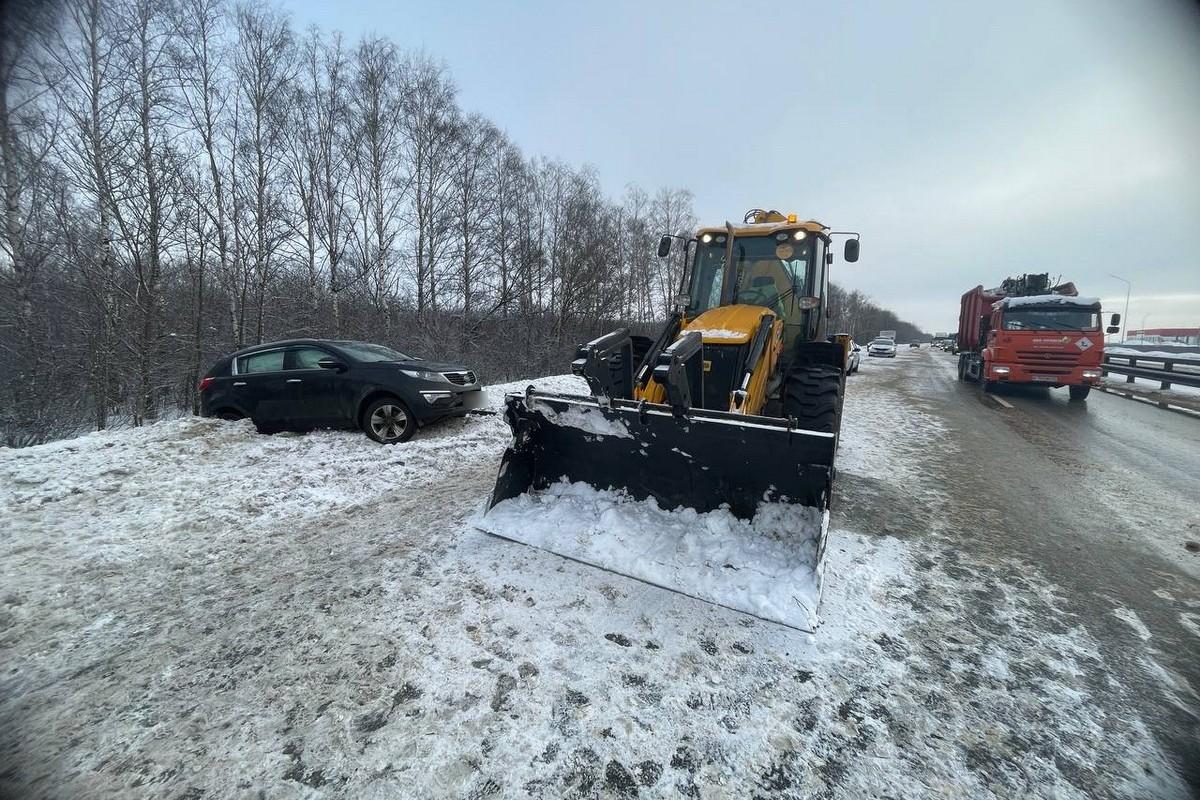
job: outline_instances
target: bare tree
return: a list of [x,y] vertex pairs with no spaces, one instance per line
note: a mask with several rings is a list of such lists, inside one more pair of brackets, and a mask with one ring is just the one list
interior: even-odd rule
[[243,197],[239,198],[240,209],[246,216],[250,233],[244,239],[254,274],[255,341],[263,342],[268,287],[275,275],[276,256],[286,232],[280,179],[284,122],[286,118],[284,102],[294,75],[293,36],[287,16],[270,8],[243,6],[235,13],[238,42],[234,69],[239,90],[240,110],[238,149],[242,152],[237,164],[244,173]]
[[12,272],[19,325],[32,324],[33,308],[32,295],[37,274],[47,255],[48,242],[38,235],[39,212],[45,202],[44,185],[39,179],[54,136],[51,123],[38,101],[46,87],[39,81],[38,50],[48,24],[45,8],[31,2],[13,2],[0,5],[0,170],[3,182],[3,219],[0,225],[0,247]]
[[354,244],[360,269],[370,277],[371,301],[386,333],[390,326],[387,304],[396,288],[393,275],[396,256],[396,241],[401,231],[401,204],[406,196],[407,184],[400,161],[402,132],[400,88],[403,78],[401,57],[392,42],[375,37],[362,40],[355,52],[350,94],[350,137],[354,145],[351,155],[357,217]]
[[89,331],[88,383],[92,387],[94,420],[98,429],[106,427],[110,405],[116,402],[114,387],[123,309],[127,306],[116,265],[113,246],[116,199],[113,189],[113,163],[127,154],[128,138],[116,135],[123,123],[131,100],[120,49],[125,45],[127,30],[120,28],[113,10],[99,0],[71,0],[65,6],[64,17],[47,52],[52,69],[47,81],[68,122],[57,151],[61,165],[69,173],[75,195],[88,206],[93,226],[86,235],[78,225],[74,235],[64,239],[72,247],[72,257],[87,288]]
[[172,146],[178,133],[173,77],[176,73],[173,29],[163,5],[152,0],[131,0],[118,7],[119,23],[127,31],[117,47],[118,66],[128,78],[127,108],[123,109],[114,135],[130,144],[111,163],[112,214],[119,232],[125,265],[133,279],[131,297],[138,324],[125,345],[133,354],[137,378],[137,400],[134,413],[137,422],[156,418],[161,378],[156,374],[158,365],[164,261],[172,233],[173,207],[178,190],[179,164]]
[[439,282],[438,267],[449,226],[447,218],[448,188],[452,175],[450,154],[455,145],[458,113],[454,87],[443,68],[424,55],[418,55],[407,64],[403,108],[406,167],[411,179],[415,234],[414,238],[416,305],[418,315],[437,310]]
[[[229,218],[229,187],[226,179],[233,171],[234,130],[228,117],[230,88],[227,67],[227,47],[223,38],[228,28],[227,0],[182,0],[176,9],[176,27],[183,57],[179,61],[180,105],[188,123],[198,137],[209,185],[208,202],[196,205],[196,211],[207,216],[209,225],[202,226],[199,220],[193,220],[193,231],[210,230],[215,236],[218,273],[225,287],[234,343],[239,348],[243,342],[239,325],[238,286],[244,284],[244,265],[235,257]],[[197,175],[193,199],[200,196],[202,181]],[[197,247],[208,243],[192,239]],[[198,304],[203,300],[202,294],[197,297]]]
[[303,109],[312,117],[313,135],[310,144],[315,150],[309,158],[313,168],[313,202],[316,213],[316,240],[320,243],[328,277],[328,288],[331,300],[334,333],[342,334],[341,293],[357,278],[344,274],[343,265],[353,224],[351,201],[351,148],[347,91],[348,65],[340,34],[334,34],[331,42],[326,45],[314,31],[304,45],[302,95],[308,100]]

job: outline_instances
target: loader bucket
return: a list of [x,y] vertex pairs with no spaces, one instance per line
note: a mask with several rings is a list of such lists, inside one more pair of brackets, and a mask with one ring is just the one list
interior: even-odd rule
[[816,626],[836,435],[790,427],[787,420],[694,409],[685,417],[675,417],[667,406],[616,399],[603,404],[594,397],[545,394],[531,391],[506,397],[506,415],[514,438],[504,455],[487,513],[479,521],[484,531],[754,615],[810,631]]

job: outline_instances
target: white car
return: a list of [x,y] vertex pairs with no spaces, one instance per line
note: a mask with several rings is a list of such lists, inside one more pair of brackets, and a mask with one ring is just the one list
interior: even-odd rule
[[894,340],[883,338],[876,338],[869,343],[868,348],[868,356],[874,356],[896,358],[896,345]]
[[860,360],[861,346],[851,340],[850,347],[850,351],[847,358],[846,374],[858,373],[860,366]]

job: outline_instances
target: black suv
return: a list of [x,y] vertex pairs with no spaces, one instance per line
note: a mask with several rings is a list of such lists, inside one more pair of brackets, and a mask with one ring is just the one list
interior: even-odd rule
[[200,383],[201,415],[226,419],[250,418],[261,431],[343,428],[360,429],[377,442],[388,444],[409,440],[418,426],[449,416],[461,416],[484,405],[484,397],[474,372],[460,365],[427,362],[380,345],[363,342],[298,339],[265,344],[241,350],[218,361]]

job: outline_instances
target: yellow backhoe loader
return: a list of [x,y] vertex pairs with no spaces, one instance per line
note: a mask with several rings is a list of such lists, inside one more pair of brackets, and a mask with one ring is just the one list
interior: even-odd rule
[[[834,233],[817,221],[797,221],[796,216],[756,209],[747,213],[742,224],[702,228],[692,237],[663,236],[657,254],[666,258],[678,242],[684,246],[686,268],[676,309],[657,338],[639,337],[622,328],[579,347],[571,371],[588,382],[589,397],[529,391],[506,397],[506,416],[514,437],[504,456],[488,509],[525,494],[543,491],[555,484],[583,482],[599,489],[617,489],[636,499],[653,498],[661,509],[689,508],[701,513],[724,508],[740,519],[752,520],[765,504],[797,504],[823,513],[829,506],[841,417],[848,339],[826,334],[828,285]],[[851,232],[843,250],[846,262],[858,260],[859,235]],[[827,514],[814,549],[818,588]],[[487,527],[485,514],[483,529],[521,541],[521,536]],[[685,581],[668,587],[689,593]]]

